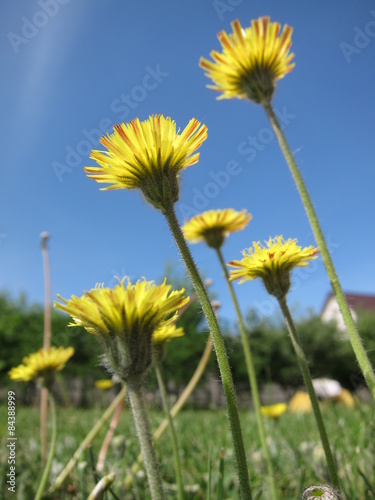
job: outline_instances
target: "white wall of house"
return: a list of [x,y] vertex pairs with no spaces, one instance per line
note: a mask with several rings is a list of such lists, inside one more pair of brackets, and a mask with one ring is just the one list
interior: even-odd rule
[[[327,323],[331,321],[335,321],[338,329],[342,332],[345,332],[346,330],[345,324],[342,316],[337,302],[334,297],[330,297],[327,302],[322,313],[321,318],[323,322]],[[351,313],[354,320],[357,321],[357,316],[354,310],[350,308]]]

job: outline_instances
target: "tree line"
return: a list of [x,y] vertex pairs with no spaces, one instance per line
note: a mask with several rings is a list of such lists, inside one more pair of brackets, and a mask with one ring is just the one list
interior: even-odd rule
[[[313,378],[324,377],[336,379],[345,387],[352,391],[364,383],[349,342],[337,328],[334,323],[324,324],[318,315],[311,314],[297,322],[297,328],[306,353]],[[249,310],[246,316],[246,328],[253,354],[259,386],[272,382],[286,387],[298,388],[303,384],[286,329],[273,319],[259,317],[255,311]],[[15,301],[4,292],[0,296],[0,339],[1,347],[0,368],[1,387],[9,387],[11,383],[8,374],[10,368],[19,365],[24,357],[42,347],[43,341],[43,308],[38,305],[30,305],[23,295]],[[188,383],[202,355],[208,336],[208,331],[198,302],[194,302],[178,321],[178,325],[184,327],[185,335],[167,344],[163,368],[165,379],[181,387]],[[106,378],[107,374],[101,366],[98,357],[98,346],[94,337],[81,329],[68,327],[69,317],[52,310],[52,345],[73,346],[76,352],[64,370],[64,379],[81,377],[96,379]],[[248,384],[248,379],[240,337],[237,332],[236,325],[223,321],[222,328],[235,383]],[[358,314],[358,328],[371,362],[375,366],[375,314],[362,312]],[[214,354],[207,368],[206,376],[219,377]],[[151,388],[157,386],[154,374],[150,373],[148,383]]]

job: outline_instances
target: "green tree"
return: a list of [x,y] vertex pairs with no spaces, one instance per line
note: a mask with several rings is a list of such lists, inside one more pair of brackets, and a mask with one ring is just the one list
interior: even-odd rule
[[[365,385],[349,341],[343,332],[339,331],[334,322],[327,324],[322,322],[319,316],[313,314],[299,320],[296,326],[314,378],[326,377],[337,380],[345,387],[353,391],[358,385]],[[247,333],[252,349],[257,377],[260,385],[271,381],[286,386],[299,387],[302,382],[288,334],[284,327],[267,318],[259,318],[255,311],[250,310],[247,316]],[[230,362],[236,382],[247,383],[246,367],[240,341],[239,336],[227,333],[230,328],[226,327],[226,340]],[[357,322],[360,333],[371,363],[375,366],[375,313],[359,312]]]
[[[17,300],[12,299],[6,294],[0,294],[0,342],[2,347],[0,361],[0,380],[9,386],[8,370],[22,363],[22,359],[29,354],[43,347],[43,334],[44,314],[42,306],[28,304],[24,295]],[[70,346],[74,347],[75,353],[64,370],[64,375],[68,377],[83,376],[87,378],[89,376],[98,378],[103,376],[103,369],[99,366],[95,339],[81,328],[68,328],[69,317],[52,310],[51,327],[52,332],[51,341],[52,345],[65,347]]]

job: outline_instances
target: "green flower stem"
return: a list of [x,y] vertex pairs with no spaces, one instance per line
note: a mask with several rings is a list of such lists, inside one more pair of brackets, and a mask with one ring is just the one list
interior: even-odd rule
[[152,499],[155,500],[161,500],[165,498],[163,491],[162,483],[160,475],[159,467],[152,441],[148,420],[145,409],[142,393],[142,384],[140,380],[135,380],[127,383],[128,395],[131,408],[138,437],[140,444],[143,457]]
[[155,361],[155,369],[156,373],[163,404],[164,412],[168,420],[172,438],[172,443],[175,460],[176,472],[178,491],[178,500],[184,500],[184,492],[182,480],[181,469],[181,465],[179,455],[179,448],[175,429],[168,402],[168,398],[162,374],[162,369],[160,361]]
[[[209,335],[206,346],[199,363],[192,377],[176,403],[172,408],[170,413],[172,418],[175,418],[190,396],[201,378],[205,370],[211,355],[212,349],[212,339]],[[132,466],[130,471],[125,480],[125,487],[129,490],[132,484],[133,477],[138,471],[143,461],[142,453],[140,454]],[[153,440],[155,442],[160,438],[168,426],[168,419],[164,418],[160,425],[154,433]]]
[[169,226],[199,299],[209,327],[221,375],[227,406],[232,436],[240,487],[241,498],[248,500],[252,498],[246,457],[242,435],[241,425],[236,401],[234,385],[223,338],[211,303],[196,266],[186,242],[176,216],[173,204],[171,202],[164,212]]
[[331,450],[328,438],[317,397],[313,385],[310,372],[308,366],[296,329],[287,304],[286,298],[285,296],[278,299],[293,346],[296,354],[299,366],[303,376],[306,387],[308,392],[319,431],[328,466],[330,477],[332,484],[335,488],[339,488],[339,482],[334,460]]
[[48,396],[48,389],[42,386],[40,397],[40,435],[41,457],[41,466],[45,466],[47,458],[47,418]]
[[55,452],[56,443],[57,435],[56,414],[56,410],[54,398],[50,392],[48,392],[48,400],[50,405],[50,409],[52,426],[52,431],[50,448],[48,457],[46,465],[34,500],[40,500],[44,491],[50,472]]
[[304,206],[324,263],[334,293],[346,326],[350,341],[358,362],[373,398],[375,399],[375,374],[363,345],[352,316],[344,295],[337,275],[321,228],[307,189],[276,115],[270,102],[264,102],[263,106],[268,117],[290,170],[299,192]]
[[48,493],[50,494],[54,492],[60,488],[74,468],[84,451],[90,445],[93,440],[97,435],[105,423],[106,423],[117,406],[125,397],[128,389],[124,386],[122,389],[90,431],[80,445],[66,466],[57,478],[53,487],[49,489]]
[[277,497],[274,478],[274,473],[272,464],[267,446],[262,414],[258,387],[251,349],[248,340],[244,323],[232,282],[229,279],[229,274],[220,248],[216,249],[225,279],[227,283],[233,304],[236,312],[245,358],[246,364],[252,395],[257,421],[258,431],[264,456],[266,461],[270,484],[271,490],[271,496],[273,500],[277,500]]

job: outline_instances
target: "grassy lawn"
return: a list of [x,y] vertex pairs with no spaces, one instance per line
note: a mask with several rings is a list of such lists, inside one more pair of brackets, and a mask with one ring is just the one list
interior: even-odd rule
[[[198,411],[188,410],[180,413],[176,420],[187,500],[206,498],[209,455],[212,462],[212,498],[216,498],[220,450],[225,450],[224,498],[238,498],[237,485],[233,461],[231,440],[225,411]],[[270,450],[276,473],[276,483],[281,499],[299,499],[304,486],[325,483],[328,479],[323,453],[312,415],[296,415],[285,413],[278,421],[265,420]],[[347,499],[375,499],[375,437],[374,408],[370,404],[360,406],[353,410],[334,405],[323,407],[323,414],[339,468],[344,493]],[[1,406],[0,411],[0,432],[1,438],[0,461],[1,474],[0,498],[32,499],[41,475],[39,445],[39,416],[37,408],[16,407],[16,434],[17,438],[16,459],[16,496],[7,492],[6,474],[9,470],[6,434],[6,406]],[[126,492],[123,487],[124,480],[139,452],[139,448],[130,412],[127,407],[122,414],[107,456],[105,472],[113,470],[117,473],[113,489],[118,498],[133,499],[149,499],[146,479],[142,470],[136,475],[131,492]],[[51,477],[56,478],[103,410],[97,409],[72,409],[58,408],[58,439]],[[94,441],[90,454],[87,450],[61,491],[48,498],[59,498],[86,499],[95,483],[91,461],[96,461],[107,426]],[[254,492],[262,490],[264,499],[268,499],[266,473],[256,429],[255,415],[250,412],[240,412],[251,477],[251,481]],[[167,498],[176,498],[173,452],[167,430],[156,445]],[[154,430],[164,416],[159,411],[151,411],[149,417]]]

